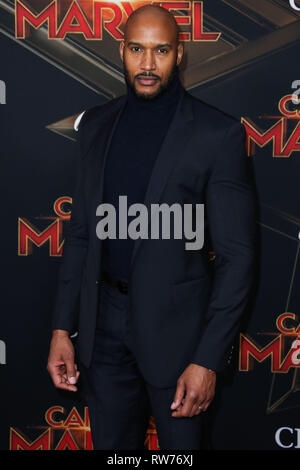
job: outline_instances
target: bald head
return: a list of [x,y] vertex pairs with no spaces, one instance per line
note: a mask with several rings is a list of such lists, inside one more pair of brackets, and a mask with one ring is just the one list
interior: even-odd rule
[[169,11],[162,7],[158,5],[149,4],[138,8],[131,13],[125,25],[124,32],[124,39],[126,40],[127,37],[131,28],[134,28],[138,20],[143,21],[151,21],[159,20],[167,28],[172,31],[176,40],[176,44],[179,45],[179,38],[180,30],[175,18]]
[[126,83],[135,91],[136,95],[144,99],[152,99],[156,97],[169,87],[176,73],[183,54],[183,45],[179,40],[179,29],[174,16],[165,9],[156,5],[145,5],[134,11],[129,17],[125,26],[124,33],[124,38],[120,43],[120,54],[123,64]]

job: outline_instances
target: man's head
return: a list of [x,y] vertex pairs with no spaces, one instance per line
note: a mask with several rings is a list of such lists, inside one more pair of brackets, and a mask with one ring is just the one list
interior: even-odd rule
[[146,99],[152,99],[162,93],[171,83],[177,68],[181,61],[183,53],[183,46],[179,41],[179,28],[173,15],[163,8],[159,6],[150,4],[139,8],[130,15],[125,26],[124,37],[120,44],[120,54],[123,64],[126,83],[132,88],[138,97]]

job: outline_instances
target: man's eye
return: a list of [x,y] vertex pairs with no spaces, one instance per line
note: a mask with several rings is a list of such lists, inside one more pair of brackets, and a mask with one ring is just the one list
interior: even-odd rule
[[141,49],[137,46],[133,46],[131,49],[132,51],[137,52]]
[[167,53],[168,52],[167,49],[161,48],[157,50],[159,51],[157,52],[163,53]]

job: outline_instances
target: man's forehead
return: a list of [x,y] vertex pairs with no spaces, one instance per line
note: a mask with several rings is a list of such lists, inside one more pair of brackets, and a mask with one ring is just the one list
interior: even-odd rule
[[157,44],[167,44],[165,43],[171,44],[175,41],[176,37],[174,34],[167,33],[164,31],[152,29],[150,30],[146,29],[142,29],[138,30],[135,29],[128,33],[124,38],[126,43],[133,42],[137,43]]
[[131,40],[132,36],[149,35],[153,35],[157,36],[158,40],[163,42],[170,41],[172,37],[176,35],[176,31],[174,26],[168,17],[164,15],[159,13],[155,15],[151,12],[145,12],[138,15],[128,22],[125,29],[125,35],[127,40]]

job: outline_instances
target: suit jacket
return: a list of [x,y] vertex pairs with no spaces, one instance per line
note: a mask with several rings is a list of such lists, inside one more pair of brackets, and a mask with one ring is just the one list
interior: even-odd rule
[[[249,177],[245,152],[245,129],[236,118],[194,97],[185,91],[178,104],[152,171],[144,202],[150,214],[151,203],[205,204],[205,241],[201,250],[185,250],[185,239],[138,239],[134,242],[129,279],[131,345],[144,378],[154,386],[163,387],[173,386],[187,365],[192,362],[217,371],[223,370],[227,363],[229,353],[236,336],[253,279],[254,265],[254,239],[255,213],[254,194]],[[126,101],[126,94],[85,111],[79,126],[80,153],[77,183],[73,198],[72,211],[64,243],[62,263],[59,270],[57,291],[52,324],[53,329],[78,330],[78,358],[87,368],[90,364],[94,342],[96,319],[100,296],[101,252],[102,243],[96,234],[96,225],[100,219],[96,215],[96,208],[102,201],[104,166],[113,132]],[[209,261],[209,251],[213,248],[216,260]]]

